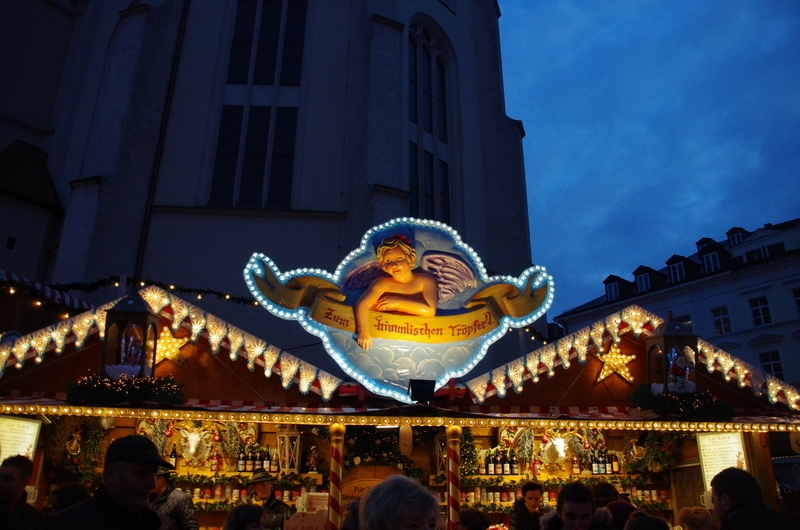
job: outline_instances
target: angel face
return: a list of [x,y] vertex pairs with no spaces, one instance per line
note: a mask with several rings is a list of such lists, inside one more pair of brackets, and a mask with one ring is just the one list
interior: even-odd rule
[[397,281],[402,281],[407,278],[411,271],[411,266],[409,262],[407,254],[400,248],[397,248],[386,251],[383,255],[380,260],[381,267]]

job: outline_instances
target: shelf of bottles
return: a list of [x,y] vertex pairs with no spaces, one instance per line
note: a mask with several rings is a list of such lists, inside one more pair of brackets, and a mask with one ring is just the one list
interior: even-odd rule
[[[640,509],[647,511],[667,511],[672,509],[668,483],[649,483],[654,478],[624,473],[621,457],[617,452],[604,449],[592,451],[586,464],[575,455],[556,463],[544,463],[538,454],[529,462],[519,460],[513,449],[493,448],[481,452],[478,457],[478,475],[461,476],[461,504],[468,506],[475,506],[491,513],[510,513],[516,499],[521,496],[521,488],[525,482],[534,481],[543,484],[542,509],[555,508],[558,490],[569,481],[581,480],[591,484],[602,481],[612,482]],[[442,486],[442,476],[430,476],[430,486]]]
[[225,459],[216,451],[212,452],[207,461],[189,462],[179,456],[174,444],[168,458],[169,462],[176,467],[176,473],[170,478],[176,488],[192,496],[196,509],[203,511],[228,511],[250,494],[246,484],[257,470],[262,469],[276,477],[273,488],[277,499],[292,505],[298,497],[307,491],[315,492],[322,483],[321,473],[284,474],[275,451],[268,447],[251,447],[247,450],[242,449],[235,460]]

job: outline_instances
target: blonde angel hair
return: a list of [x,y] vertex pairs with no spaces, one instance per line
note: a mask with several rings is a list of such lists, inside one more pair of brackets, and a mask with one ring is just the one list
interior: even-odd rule
[[381,263],[386,253],[393,249],[398,248],[403,251],[407,258],[412,269],[416,263],[416,251],[411,241],[405,236],[398,234],[384,239],[377,248],[376,251],[377,260]]

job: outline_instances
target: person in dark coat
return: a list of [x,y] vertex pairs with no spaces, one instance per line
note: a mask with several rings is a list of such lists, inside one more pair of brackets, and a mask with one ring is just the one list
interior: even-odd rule
[[62,485],[53,490],[50,496],[50,507],[49,515],[53,515],[89,498],[90,496],[86,488],[80,483],[75,482]]
[[522,496],[516,500],[511,512],[510,519],[509,530],[539,530],[539,524],[540,518],[539,507],[541,503],[543,487],[540,483],[529,481],[524,483],[521,490]]
[[[595,518],[595,511],[594,498],[589,487],[576,481],[566,484],[558,493],[556,511],[544,515],[541,520],[541,529],[546,530],[614,530],[611,525]],[[607,517],[607,511],[603,515]]]
[[191,496],[181,491],[176,490],[170,482],[169,478],[172,471],[164,467],[159,467],[156,479],[156,486],[150,498],[150,508],[159,515],[162,521],[161,530],[199,530],[194,506]]
[[749,472],[732,467],[720,471],[711,481],[713,511],[721,525],[719,530],[787,530],[794,527],[777,512],[768,508],[764,501],[762,490],[756,479]]
[[56,514],[46,519],[40,530],[75,530],[96,529],[135,530],[159,530],[161,526],[161,518],[149,508],[149,497],[156,483],[156,474],[160,465],[173,470],[172,465],[162,459],[156,447],[150,439],[140,435],[130,435],[113,441],[106,452],[101,485],[93,497]]
[[34,465],[30,459],[22,455],[15,455],[5,458],[0,466],[0,528],[12,530],[21,530],[36,529],[44,519],[44,515],[27,502],[27,493],[25,489],[33,473]]
[[273,489],[273,484],[276,478],[263,469],[258,469],[253,474],[247,485],[252,487],[251,493],[245,498],[244,502],[255,504],[262,504],[266,515],[265,519],[266,523],[265,528],[270,529],[282,529],[285,521],[289,519],[296,511],[294,508],[276,498]]

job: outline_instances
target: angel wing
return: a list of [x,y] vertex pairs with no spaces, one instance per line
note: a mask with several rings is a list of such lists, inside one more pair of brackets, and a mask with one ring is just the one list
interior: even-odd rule
[[372,260],[359,266],[349,273],[342,282],[342,290],[348,290],[360,291],[367,288],[376,278],[385,274],[382,270],[377,260]]
[[[456,255],[437,251],[425,252],[421,259],[419,268],[436,277],[438,289],[438,303],[442,304],[452,299],[456,293],[464,292],[468,289],[477,288],[478,284],[477,278],[472,268],[463,259]],[[385,274],[376,260],[371,260],[355,269],[346,276],[342,283],[342,289],[358,291],[366,289],[376,278]]]
[[478,287],[478,282],[474,270],[463,259],[456,255],[437,251],[438,252],[427,252],[421,257],[420,268],[431,274],[436,278],[438,287],[438,303],[443,304],[450,300],[458,293],[464,292],[469,289],[474,289]]

